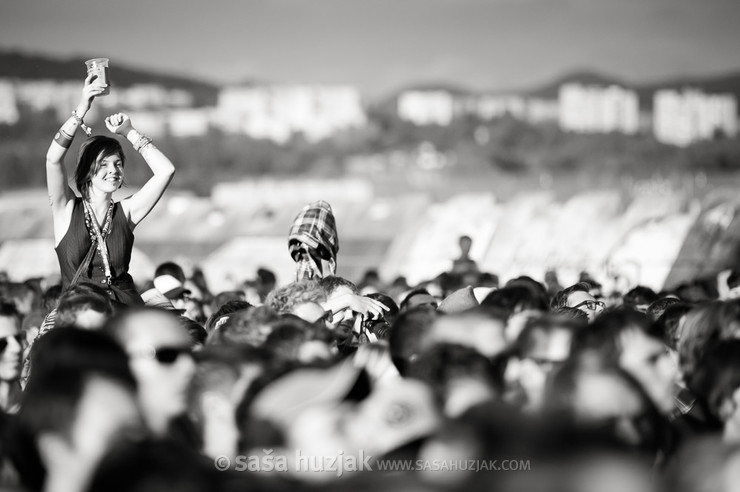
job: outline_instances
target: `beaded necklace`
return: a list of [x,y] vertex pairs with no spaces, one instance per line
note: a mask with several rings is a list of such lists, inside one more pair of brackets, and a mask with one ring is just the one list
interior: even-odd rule
[[98,224],[89,201],[83,200],[85,212],[85,223],[92,243],[95,244],[103,262],[107,285],[111,285],[112,274],[106,239],[110,233],[112,226],[112,215],[114,207],[114,201],[111,199],[102,228]]

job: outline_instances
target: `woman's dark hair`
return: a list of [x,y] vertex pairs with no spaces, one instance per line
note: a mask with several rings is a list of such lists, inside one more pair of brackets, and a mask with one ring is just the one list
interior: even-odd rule
[[122,147],[117,139],[99,135],[90,138],[82,144],[75,173],[75,183],[83,198],[88,198],[88,192],[92,178],[98,169],[98,156],[101,160],[113,155],[118,155],[121,159],[123,165],[125,162],[125,158]]

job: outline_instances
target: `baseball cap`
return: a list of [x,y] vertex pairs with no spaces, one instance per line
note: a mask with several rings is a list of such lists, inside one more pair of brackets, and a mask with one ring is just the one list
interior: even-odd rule
[[192,293],[189,289],[185,288],[183,284],[176,278],[170,275],[160,275],[162,276],[155,277],[153,281],[154,287],[166,297],[171,300],[179,298],[185,293]]

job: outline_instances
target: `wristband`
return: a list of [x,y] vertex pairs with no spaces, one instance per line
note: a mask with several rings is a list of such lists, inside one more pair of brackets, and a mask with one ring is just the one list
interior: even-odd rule
[[80,126],[89,138],[90,137],[92,133],[92,129],[86,125],[84,123],[81,117],[77,114],[76,110],[73,110],[71,114],[74,119],[77,120]]
[[61,130],[55,134],[54,140],[57,144],[66,149],[70,147],[73,140],[73,137],[67,134],[67,133],[60,129]]

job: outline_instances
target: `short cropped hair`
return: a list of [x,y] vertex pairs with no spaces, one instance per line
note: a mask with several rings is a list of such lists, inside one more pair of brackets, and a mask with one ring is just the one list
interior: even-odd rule
[[591,288],[590,284],[586,282],[579,282],[561,290],[556,293],[553,297],[550,304],[552,309],[555,309],[563,307],[567,307],[567,304],[569,295],[575,292],[584,292],[589,293]]
[[359,290],[355,284],[348,280],[338,276],[331,275],[322,278],[318,280],[319,285],[323,288],[327,296],[331,295],[337,288],[342,287],[346,287],[351,290],[352,294],[359,294]]

